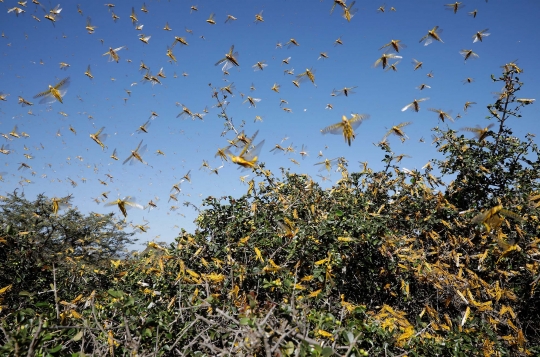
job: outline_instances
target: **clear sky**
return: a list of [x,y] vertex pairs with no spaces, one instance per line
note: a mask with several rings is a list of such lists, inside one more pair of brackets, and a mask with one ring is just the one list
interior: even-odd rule
[[[221,136],[224,126],[209,85],[218,88],[234,83],[234,96],[228,96],[228,115],[250,135],[259,130],[256,142],[266,140],[259,159],[278,176],[280,167],[308,174],[326,187],[340,178],[340,173],[320,171],[315,163],[341,156],[349,160],[349,171],[361,170],[360,161],[367,161],[374,170],[381,169],[382,150],[374,146],[393,125],[409,121],[414,122],[403,129],[409,138],[403,143],[395,136],[388,137],[395,154],[407,154],[400,165],[409,169],[420,168],[438,154],[431,140],[431,128],[439,125],[454,128],[486,126],[487,109],[501,85],[491,82],[490,74],[499,75],[504,64],[518,59],[525,85],[519,97],[539,98],[540,1],[466,0],[456,13],[445,8],[448,1],[359,1],[351,8],[358,10],[349,23],[338,5],[331,15],[332,1],[241,1],[116,1],[113,8],[96,1],[80,2],[80,15],[75,1],[64,1],[54,24],[44,16],[57,5],[43,2],[43,7],[28,1],[25,7],[12,0],[0,2],[0,90],[7,101],[0,101],[0,131],[12,140],[0,137],[0,145],[9,145],[10,155],[0,155],[0,195],[18,188],[30,199],[40,192],[55,198],[73,194],[72,204],[84,212],[120,213],[116,207],[104,207],[104,203],[132,195],[144,206],[152,199],[158,208],[128,211],[127,219],[135,225],[148,223],[148,232],[137,235],[140,240],[172,241],[182,227],[193,232],[197,210],[182,203],[190,202],[199,207],[203,197],[240,196],[248,189],[239,176],[255,175],[215,156],[217,149],[225,147],[234,135]],[[320,130],[354,113],[371,115],[356,131],[356,138],[349,147],[340,135],[322,135]],[[394,39],[405,45],[397,54],[402,57],[395,71],[373,66],[385,51],[379,49]],[[510,124],[521,138],[528,132],[540,134],[540,123],[535,105],[524,109],[524,117]],[[62,103],[41,104],[34,96],[69,76],[71,81]],[[234,43],[240,65],[223,74],[221,66],[215,66]],[[121,164],[143,139],[148,150],[142,158],[148,163]],[[144,83],[141,60],[155,76],[162,67],[166,78],[160,78],[161,84]],[[175,118],[183,109],[175,104],[180,102],[193,112],[209,111],[203,119]],[[298,88],[291,82],[309,67],[315,70],[315,85],[306,80]],[[442,41],[425,46],[418,41],[437,25]],[[169,199],[172,187],[191,169],[191,182],[182,182],[178,202]],[[105,151],[88,136],[103,126],[108,137]],[[458,118],[454,123],[441,123],[429,108],[441,109]],[[176,37],[184,37],[189,45],[176,45],[173,50],[177,63],[165,55]],[[430,98],[420,104],[420,112],[400,110],[409,103],[420,98]],[[110,49],[121,47],[119,64],[102,55]],[[295,153],[269,152],[277,144],[296,147]],[[333,89],[356,87],[350,96],[331,96]],[[136,130],[149,119],[153,111],[157,114],[144,134]],[[479,57],[464,61],[461,50],[473,50]],[[17,124],[17,133],[26,132],[30,137],[14,138],[8,134]],[[473,44],[473,36],[484,29],[490,35]],[[243,102],[247,96],[261,99],[254,108]],[[213,169],[224,165],[216,174],[201,166],[205,159]],[[17,103],[19,95],[34,104],[24,107]],[[93,34],[86,32],[87,17],[96,28]],[[264,61],[268,66],[257,72],[251,66]],[[304,144],[309,154],[304,160],[299,153]],[[423,62],[423,66],[415,72],[413,59]],[[134,25],[130,17],[133,5],[138,22]],[[262,12],[263,22],[255,23],[255,15]],[[139,40],[140,35],[151,36],[147,44]],[[281,85],[279,93],[270,90],[275,83]],[[90,64],[93,80],[84,75]],[[119,162],[109,158],[116,148]],[[16,16],[16,10],[7,12],[15,6],[25,11]],[[300,46],[285,45],[292,37]],[[465,102],[477,102],[465,112]],[[101,193],[109,191],[108,200],[102,201]],[[214,26],[206,21],[215,12]],[[70,65],[60,70],[60,61]],[[24,161],[31,169],[19,168]],[[225,23],[228,14],[236,18]],[[432,88],[417,89],[423,83]],[[289,65],[281,62],[290,56]],[[172,31],[164,31],[167,22]],[[120,18],[113,22],[113,12]],[[294,68],[294,75],[284,74]],[[280,106],[281,98],[289,103]],[[468,14],[477,10],[476,18]],[[334,44],[339,37],[343,45]],[[160,149],[166,156],[155,154]]]

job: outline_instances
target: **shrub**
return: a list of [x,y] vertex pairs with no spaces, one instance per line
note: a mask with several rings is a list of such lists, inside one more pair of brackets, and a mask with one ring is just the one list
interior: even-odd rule
[[[47,294],[37,300],[35,293],[13,299],[11,290],[4,288],[1,294],[10,305],[3,324],[3,353],[16,354],[27,348],[39,354],[71,354],[194,355],[284,356],[441,355],[478,356],[509,355],[532,355],[540,353],[540,337],[538,329],[540,298],[536,288],[539,278],[538,245],[539,241],[540,155],[531,133],[523,140],[512,136],[508,121],[533,100],[517,98],[521,69],[514,63],[505,65],[502,77],[492,79],[505,85],[497,101],[487,107],[497,129],[467,128],[477,137],[470,139],[454,130],[435,128],[437,147],[443,156],[417,171],[398,169],[399,160],[387,142],[379,143],[387,167],[377,173],[365,166],[361,172],[349,172],[347,161],[340,159],[336,166],[342,177],[330,190],[324,190],[308,176],[283,171],[279,179],[260,164],[246,194],[240,197],[208,197],[197,219],[197,229],[192,235],[184,231],[169,247],[152,242],[143,254],[104,263],[117,249],[84,264],[93,265],[94,270],[65,270],[63,278],[55,277],[54,293],[63,292],[65,301]],[[68,240],[63,241],[53,255],[37,255],[25,269],[64,264]],[[7,230],[9,248],[18,236],[47,238],[42,228],[27,222]],[[87,283],[68,297],[72,281]],[[37,278],[24,272],[20,284],[28,284]],[[50,275],[33,291],[40,292],[50,280]],[[225,113],[226,125],[234,127]],[[13,305],[19,299],[25,302]]]

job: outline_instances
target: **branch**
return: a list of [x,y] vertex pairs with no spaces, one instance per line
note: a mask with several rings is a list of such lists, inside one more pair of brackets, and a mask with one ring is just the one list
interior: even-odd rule
[[283,326],[283,332],[278,339],[274,344],[273,349],[272,347],[271,352],[274,353],[280,346],[282,341],[290,334],[295,330],[292,328],[287,332],[285,332],[285,330],[287,326],[287,321],[285,321],[285,323]]
[[229,130],[233,130],[237,136],[238,132],[234,125],[232,121],[232,118],[229,118],[226,112],[225,107],[226,96],[224,96],[223,101],[221,103],[218,97],[219,92],[215,89],[214,90],[212,97],[216,98],[217,103],[218,103],[217,107],[221,109],[221,115],[218,115],[225,119],[228,126],[228,130],[224,131],[222,134],[222,136]]
[[182,330],[177,338],[171,347],[171,351],[173,349],[183,336],[187,330],[188,331],[198,320],[199,322],[199,317],[198,317],[194,320],[187,326]]
[[43,322],[40,316],[39,321],[39,325],[34,335],[28,350],[27,357],[30,357],[34,355],[34,350],[36,346],[36,344],[42,329]]
[[158,357],[157,356],[158,350],[159,334],[159,324],[157,327],[157,333],[155,346],[154,351],[154,356]]
[[46,328],[50,330],[65,329],[83,329],[96,331],[100,331],[100,329],[98,328],[93,328],[85,326],[50,326]]
[[59,319],[59,312],[58,299],[56,282],[55,265],[53,262],[53,283],[55,302],[56,311],[57,319]]
[[240,322],[234,318],[230,316],[226,313],[220,309],[218,308],[216,308],[216,312],[221,315],[239,325],[240,325]]
[[305,337],[301,334],[297,332],[292,332],[291,335],[309,344],[314,345],[320,345],[320,342],[306,336]]
[[356,343],[358,339],[362,334],[361,331],[358,335],[353,338],[353,341],[350,341],[350,347],[349,345],[348,349],[344,355],[344,356],[348,356],[349,354],[356,345]]

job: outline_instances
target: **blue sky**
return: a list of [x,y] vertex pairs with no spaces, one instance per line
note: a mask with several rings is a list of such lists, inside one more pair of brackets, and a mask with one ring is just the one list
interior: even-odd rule
[[[159,207],[152,210],[129,210],[127,219],[136,225],[148,221],[149,233],[137,235],[140,240],[172,241],[181,227],[193,232],[197,211],[182,204],[187,200],[198,206],[204,196],[241,196],[248,188],[238,177],[245,175],[256,176],[214,156],[234,135],[221,136],[224,127],[209,85],[219,88],[234,82],[235,95],[229,97],[228,115],[250,135],[259,130],[257,141],[266,140],[259,159],[278,176],[280,167],[309,175],[326,187],[340,178],[340,173],[321,171],[314,164],[326,158],[346,157],[351,171],[359,170],[364,160],[375,170],[381,168],[382,151],[374,146],[391,126],[407,121],[414,122],[404,130],[410,138],[403,143],[396,137],[389,138],[394,153],[411,155],[400,163],[408,169],[420,168],[438,154],[431,141],[431,127],[444,126],[428,108],[441,109],[462,117],[449,125],[452,129],[486,124],[487,105],[495,101],[493,93],[502,89],[489,78],[502,72],[500,66],[517,59],[525,86],[518,96],[537,99],[540,90],[538,65],[540,1],[463,1],[465,7],[454,14],[443,6],[450,1],[386,1],[385,12],[377,11],[383,1],[358,1],[353,8],[359,9],[350,22],[345,20],[339,7],[331,14],[332,1],[145,1],[148,13],[141,12],[143,2],[117,1],[113,9],[96,2],[81,2],[82,15],[78,14],[76,1],[60,3],[61,16],[54,24],[43,17],[57,4],[43,3],[44,9],[28,1],[25,8],[10,0],[0,2],[0,59],[0,93],[9,94],[0,104],[0,133],[8,134],[15,125],[31,137],[8,141],[0,136],[0,144],[8,145],[12,153],[0,157],[4,182],[0,182],[0,194],[22,189],[30,200],[38,193],[60,197],[73,193],[72,203],[84,212],[120,212],[103,204],[125,196],[135,196],[143,206],[152,199]],[[322,135],[320,130],[353,112],[371,115],[356,131],[356,138],[349,148],[340,135]],[[384,51],[378,49],[394,38],[405,45],[396,72],[372,67]],[[42,104],[32,97],[70,75],[72,81],[62,103]],[[528,132],[539,134],[540,125],[533,105],[524,109],[524,117],[511,123],[516,136],[522,137]],[[234,43],[240,67],[231,68],[226,76],[216,64]],[[307,68],[314,68],[316,86],[307,81],[298,88],[291,83],[296,78],[283,72],[292,68],[297,75]],[[166,77],[157,86],[142,82],[141,60],[156,74],[162,67]],[[143,138],[148,150],[143,163],[121,165]],[[443,43],[435,42],[426,47],[418,41],[434,26],[440,26]],[[192,112],[210,111],[203,120],[175,118],[183,110],[174,103],[184,103]],[[170,189],[191,169],[192,184],[183,181],[177,203],[169,200]],[[104,126],[108,135],[105,152],[88,136]],[[177,62],[170,62],[165,52],[177,36],[185,38],[190,45],[173,47]],[[413,100],[427,97],[419,112],[400,110]],[[296,153],[288,154],[268,152],[277,144],[296,147]],[[122,46],[128,47],[118,52],[120,63],[108,61],[105,51]],[[332,89],[357,86],[352,95],[332,97]],[[135,130],[149,119],[152,110],[160,116],[152,120],[147,134]],[[472,49],[480,58],[465,61],[458,51]],[[473,34],[486,28],[491,35],[473,44]],[[133,6],[142,30],[138,32],[129,17]],[[219,176],[200,166],[205,159],[213,169],[222,165]],[[241,94],[262,100],[251,109]],[[251,67],[260,60],[269,64],[262,72]],[[85,28],[88,15],[96,29],[89,35]],[[109,190],[109,199],[98,204],[93,200]],[[292,112],[287,114],[280,106],[280,99],[286,100]],[[26,11],[18,15],[6,11],[16,5]],[[18,102],[19,95],[35,105],[22,107]],[[423,62],[422,68],[414,72],[413,58]],[[310,155],[303,160],[299,152],[304,144]],[[282,85],[279,94],[270,90],[274,82]],[[255,15],[261,11],[265,22],[255,23]],[[477,102],[465,113],[463,108],[466,101]],[[139,40],[139,35],[151,36],[148,45]],[[215,26],[204,21],[215,12]],[[301,46],[284,46],[293,37]],[[90,64],[93,80],[83,74]],[[116,147],[120,161],[109,158]],[[238,20],[223,23],[230,13]],[[432,87],[421,91],[416,88],[423,83]],[[60,70],[60,61],[71,65],[65,70]],[[32,169],[17,169],[23,161]],[[467,77],[475,79],[472,83],[462,84]],[[467,14],[478,9],[476,19]],[[333,45],[340,36],[344,45]],[[167,22],[173,31],[162,30]],[[326,51],[328,59],[317,59]],[[289,66],[281,61],[290,56]],[[254,122],[255,116],[261,116],[263,121]],[[120,17],[115,23],[111,12]],[[154,154],[160,149],[166,156]],[[33,182],[20,184],[25,178]]]

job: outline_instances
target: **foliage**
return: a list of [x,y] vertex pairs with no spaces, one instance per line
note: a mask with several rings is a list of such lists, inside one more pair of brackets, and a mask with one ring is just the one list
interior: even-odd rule
[[[120,355],[259,355],[274,356],[451,355],[455,356],[534,355],[540,353],[539,312],[539,240],[540,156],[531,134],[523,141],[513,136],[508,123],[529,102],[514,95],[522,87],[517,76],[522,71],[512,62],[495,82],[502,81],[506,85],[496,102],[488,107],[498,129],[473,130],[477,139],[469,139],[453,130],[435,128],[437,147],[445,158],[432,161],[421,170],[402,170],[396,164],[400,161],[386,141],[379,143],[387,167],[376,173],[366,165],[361,172],[349,172],[348,163],[339,159],[336,166],[342,177],[331,189],[324,190],[309,177],[284,171],[279,179],[260,164],[254,171],[258,177],[248,182],[247,193],[241,197],[207,197],[197,220],[198,229],[192,234],[183,231],[170,247],[151,242],[145,252],[79,273],[86,282],[85,291],[73,289],[67,279],[57,281],[53,291],[62,298],[24,296],[25,308],[12,307],[3,324],[3,353],[16,355],[29,349],[39,355],[71,354]],[[5,288],[1,294],[7,302],[15,292]],[[234,126],[225,115],[226,125]],[[8,326],[7,319],[17,322]],[[58,258],[58,267],[65,258]]]
[[56,198],[50,199],[41,194],[32,202],[27,200],[23,194],[15,192],[3,198],[0,207],[0,224],[1,234],[0,243],[3,247],[0,251],[0,287],[10,286],[10,291],[0,304],[9,309],[0,310],[3,314],[13,309],[26,307],[22,296],[33,296],[37,294],[52,294],[54,283],[61,284],[72,292],[95,288],[103,283],[84,281],[81,277],[85,271],[97,269],[105,262],[123,257],[128,244],[133,243],[132,234],[123,231],[127,224],[115,221],[113,215],[104,215],[92,214],[85,216],[76,209],[68,209],[61,213],[63,208],[69,208],[69,198],[60,199]]

